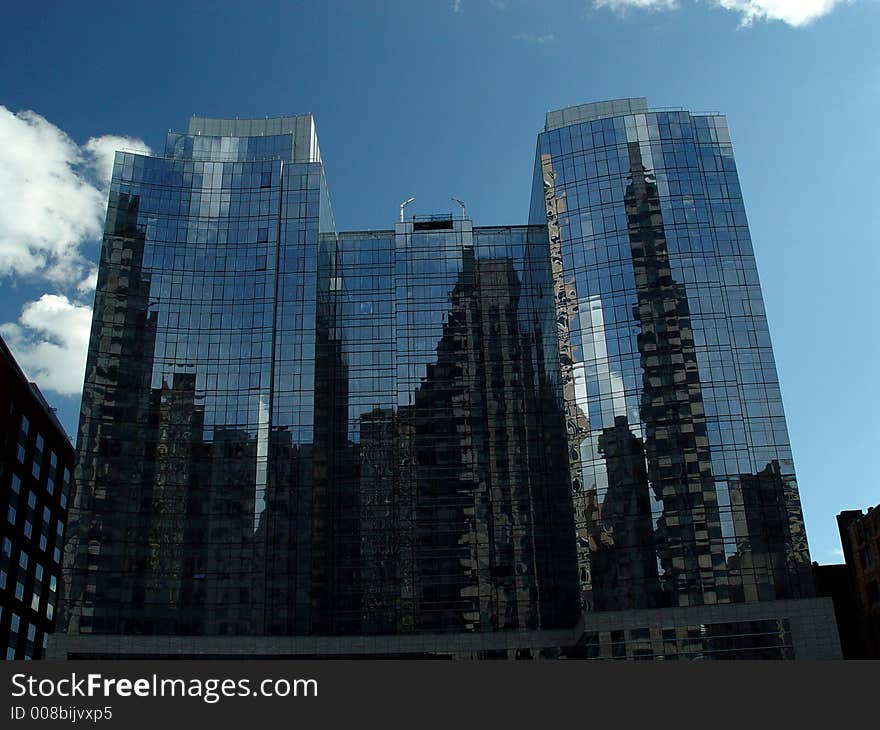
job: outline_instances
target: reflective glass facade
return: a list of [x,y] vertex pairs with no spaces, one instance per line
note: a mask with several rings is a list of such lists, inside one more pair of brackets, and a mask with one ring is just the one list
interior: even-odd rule
[[[67,554],[67,630],[74,635],[244,636],[480,634],[572,628],[585,612],[640,610],[799,598],[811,595],[809,560],[773,359],[725,119],[643,109],[642,99],[552,112],[539,139],[529,225],[479,228],[465,217],[415,216],[386,231],[336,232],[311,116],[258,120],[192,119],[188,133],[169,133],[164,157],[117,153],[103,246],[80,427],[74,528]],[[781,623],[766,622],[710,631],[732,646],[790,652]],[[676,637],[650,634],[654,653],[688,653],[686,627]],[[595,631],[598,656],[613,655],[619,642]]]
[[566,652],[566,658],[629,660],[703,660],[707,659],[774,660],[795,659],[789,620],[770,620],[747,621],[672,627],[645,626],[635,629],[585,633],[580,643]]
[[343,303],[343,354],[348,380],[348,448],[355,462],[353,491],[360,510],[360,586],[363,629],[382,633],[510,630],[572,624],[577,618],[573,521],[564,464],[561,411],[543,399],[549,382],[535,367],[534,331],[537,313],[528,267],[530,245],[546,250],[546,235],[529,227],[473,228],[469,220],[441,216],[400,223],[393,232],[340,234]]
[[723,116],[649,111],[642,99],[585,106],[548,114],[547,130],[539,136],[530,220],[548,222],[567,418],[570,468],[577,520],[580,585],[584,610],[632,609],[795,598],[812,595],[808,550],[781,398],[753,253],[726,120]]
[[[333,220],[316,145],[300,159],[293,134],[211,137],[191,128],[188,135],[170,134],[164,158],[118,153],[115,163],[101,261],[80,426],[78,470],[83,480],[74,509],[80,518],[68,552],[70,578],[69,629],[81,632],[120,633],[212,634],[310,631],[313,608],[321,612],[330,581],[320,551],[331,527],[323,518],[311,519],[328,485],[327,461],[333,434],[315,427],[327,423],[327,378],[316,377],[316,364],[326,365],[338,352],[331,292],[335,254]],[[289,118],[287,127],[302,127],[302,118]]]
[[[77,527],[69,548],[68,631],[82,634],[275,635],[485,631],[570,625],[577,619],[573,518],[566,477],[559,402],[545,398],[550,382],[535,364],[533,329],[544,325],[532,297],[528,261],[547,249],[544,228],[513,227],[473,230],[470,221],[446,216],[401,224],[396,231],[336,234],[315,141],[298,163],[297,118],[290,118],[291,134],[211,137],[209,127],[169,134],[164,158],[118,153],[112,182],[80,428]],[[255,122],[228,123],[230,135],[242,128]]]

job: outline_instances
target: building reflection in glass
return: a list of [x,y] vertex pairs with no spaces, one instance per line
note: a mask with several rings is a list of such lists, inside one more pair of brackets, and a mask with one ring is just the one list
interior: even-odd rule
[[[79,461],[67,554],[64,619],[69,632],[84,634],[235,635],[334,635],[501,631],[575,626],[581,610],[607,611],[769,600],[810,596],[809,559],[773,356],[724,117],[648,111],[630,100],[615,114],[587,105],[553,117],[539,138],[529,226],[481,228],[449,215],[410,218],[385,231],[336,232],[312,119],[218,120],[194,118],[186,134],[169,133],[164,158],[118,153],[114,165],[78,440]],[[602,654],[627,653],[628,640],[602,636]],[[668,637],[651,635],[654,656]]]
[[810,596],[809,558],[769,337],[725,118],[676,112],[650,112],[642,99],[576,107],[548,115],[548,127],[539,139],[530,223],[546,219],[551,242],[552,275],[562,355],[573,493],[576,506],[582,605],[595,610],[697,605]]
[[557,457],[564,452],[561,401],[542,358],[546,328],[532,261],[547,247],[543,228],[472,229],[470,221],[443,216],[401,224],[396,231],[336,234],[316,146],[299,152],[290,134],[269,135],[258,143],[246,135],[212,136],[211,120],[193,120],[189,135],[170,134],[164,159],[121,153],[116,159],[80,431],[80,481],[68,567],[66,626],[73,632],[181,635],[273,635],[485,631],[571,625],[577,620],[573,519],[567,476]]
[[229,634],[307,631],[334,588],[320,553],[336,534],[325,516],[333,505],[326,486],[338,441],[326,428],[326,413],[314,407],[317,393],[325,406],[336,384],[316,377],[316,364],[326,375],[340,348],[334,329],[335,234],[311,117],[262,121],[279,127],[276,135],[227,119],[234,129],[214,130],[216,120],[193,119],[188,135],[169,134],[165,158],[120,153],[115,161],[80,425],[80,486],[73,509],[76,519],[67,558],[67,619],[71,630],[86,633]]
[[[544,406],[539,387],[548,388],[535,369],[534,307],[525,274],[528,229],[473,229],[469,221],[440,217],[399,224],[394,236],[342,234],[343,260],[349,376],[353,386],[349,425],[360,452],[361,574],[365,626],[380,631],[481,631],[561,625],[575,621],[573,526],[565,472],[557,468],[539,431]],[[388,361],[362,341],[391,333]],[[391,310],[373,311],[381,301],[393,302],[392,328],[376,328],[376,317],[391,316]],[[561,434],[561,413],[554,415]]]

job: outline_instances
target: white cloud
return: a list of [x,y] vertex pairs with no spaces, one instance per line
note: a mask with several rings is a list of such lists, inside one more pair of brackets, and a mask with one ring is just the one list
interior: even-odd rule
[[[80,147],[66,133],[32,110],[15,113],[0,105],[0,281],[22,275],[49,285],[51,292],[23,305],[18,321],[0,325],[0,330],[23,369],[44,390],[66,395],[78,394],[82,388],[92,309],[75,298],[94,292],[97,279],[94,251],[84,251],[89,243],[96,244],[101,237],[115,150],[128,149],[149,153],[149,149],[141,140],[111,135],[93,137]],[[9,287],[3,291],[6,297],[16,289]]]
[[671,10],[677,8],[678,4],[677,0],[594,0],[594,5],[599,8],[606,7],[612,10],[620,12],[633,8],[657,10]]
[[42,391],[50,390],[63,395],[77,395],[82,389],[92,313],[90,307],[70,300],[66,296],[45,294],[36,301],[26,304],[17,323],[6,323],[0,326],[0,331],[16,359],[29,378],[38,383]]
[[78,248],[84,240],[99,238],[101,231],[101,212],[103,204],[100,191],[81,176],[74,167],[80,163],[80,149],[60,130],[35,113],[27,111],[14,115],[4,107],[0,107],[0,272],[25,274],[41,273],[54,281],[64,281],[76,277],[83,262]]
[[[738,12],[741,16],[742,25],[750,25],[754,22],[763,20],[767,21],[778,20],[795,27],[806,25],[833,11],[838,6],[852,2],[855,0],[701,0],[730,11]],[[657,10],[672,10],[681,6],[679,0],[593,0],[594,6],[599,8],[606,7],[619,12],[634,8]]]
[[98,276],[98,267],[93,267],[88,273],[76,286],[77,291],[84,294],[94,291],[96,288]]
[[554,41],[556,36],[552,33],[544,34],[541,35],[529,33],[518,33],[513,36],[513,40],[521,41],[539,45],[543,45]]
[[462,5],[461,0],[453,0],[452,5],[452,9],[454,13],[460,13],[462,8]]
[[780,20],[794,27],[806,25],[829,13],[837,6],[843,4],[846,0],[714,0],[717,4],[726,9],[742,13],[742,23],[749,26],[756,20]]
[[121,150],[131,151],[146,154],[151,154],[150,148],[140,140],[128,137],[111,135],[90,138],[82,148],[90,155],[89,165],[95,172],[104,189],[109,188],[116,151]]
[[121,147],[150,151],[143,142],[125,137],[107,136],[92,138],[81,148],[63,131],[35,112],[25,111],[15,114],[0,105],[0,271],[7,275],[32,275],[44,278],[59,286],[74,286],[84,281],[93,265],[82,253],[84,243],[97,241],[101,236],[114,148]]

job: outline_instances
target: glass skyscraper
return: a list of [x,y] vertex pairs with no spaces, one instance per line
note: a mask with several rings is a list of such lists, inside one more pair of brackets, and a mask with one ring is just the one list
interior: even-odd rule
[[528,226],[475,227],[466,216],[412,216],[386,231],[336,232],[312,116],[254,120],[192,119],[187,134],[169,133],[163,157],[117,152],[101,260],[79,433],[77,479],[66,559],[65,635],[58,656],[253,656],[782,657],[833,656],[838,649],[829,604],[813,598],[809,558],[772,350],[725,118],[648,110],[644,99],[631,99],[552,111],[539,138]]
[[692,115],[684,111],[650,113],[642,99],[584,106],[551,113],[539,138],[531,221],[548,220],[573,485],[576,504],[583,604],[586,609],[641,608],[797,598],[811,594],[810,563],[783,408],[753,252],[726,119],[718,115]]

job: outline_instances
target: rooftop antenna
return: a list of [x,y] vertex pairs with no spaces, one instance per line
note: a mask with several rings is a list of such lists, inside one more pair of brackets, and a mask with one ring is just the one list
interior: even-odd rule
[[407,200],[403,201],[400,205],[400,222],[404,222],[404,208],[416,199],[413,197]]
[[462,214],[463,218],[467,218],[466,206],[464,202],[456,197],[452,196],[451,199],[452,200],[460,205],[462,209]]

